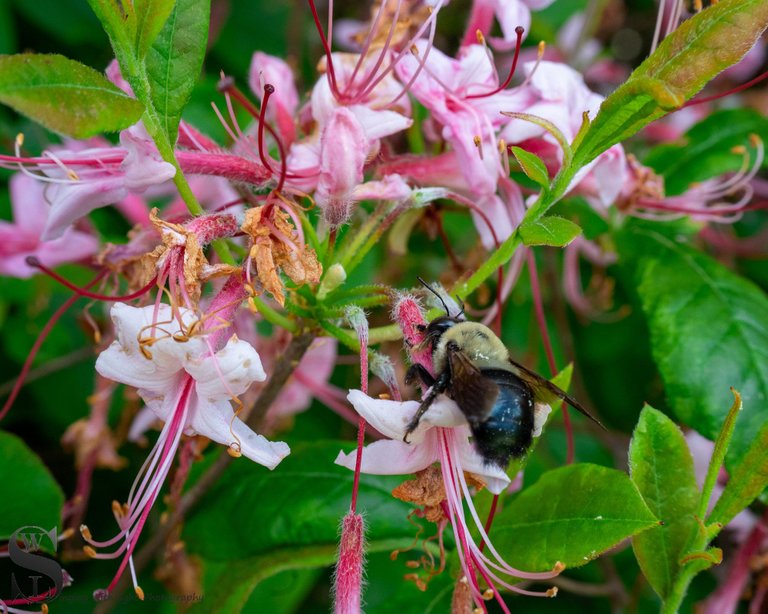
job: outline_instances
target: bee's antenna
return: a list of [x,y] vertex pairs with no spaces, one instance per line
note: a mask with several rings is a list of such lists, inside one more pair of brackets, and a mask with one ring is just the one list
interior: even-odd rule
[[[424,279],[419,276],[417,278],[422,285],[423,285],[438,298],[445,310],[448,317],[451,317],[450,312],[444,300],[441,295],[430,286]],[[463,312],[463,303],[462,305],[462,314]]]
[[455,297],[460,306],[460,311],[457,315],[456,317],[458,318],[464,315],[465,313],[465,304],[463,300],[457,295]]

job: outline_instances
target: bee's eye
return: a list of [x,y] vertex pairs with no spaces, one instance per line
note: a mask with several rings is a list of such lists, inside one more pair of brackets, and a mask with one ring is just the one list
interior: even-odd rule
[[424,332],[427,330],[427,326],[420,324],[418,325],[416,325],[416,330],[423,333]]

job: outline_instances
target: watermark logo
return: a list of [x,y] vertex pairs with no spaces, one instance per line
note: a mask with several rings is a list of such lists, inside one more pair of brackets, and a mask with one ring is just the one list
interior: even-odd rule
[[[36,603],[38,604],[54,600],[61,592],[64,584],[64,571],[58,562],[42,553],[41,551],[56,552],[58,546],[57,531],[55,527],[49,530],[36,526],[21,527],[11,535],[8,547],[9,558],[14,565],[22,570],[14,570],[11,575],[9,604]],[[2,601],[0,601],[0,611],[2,611]]]

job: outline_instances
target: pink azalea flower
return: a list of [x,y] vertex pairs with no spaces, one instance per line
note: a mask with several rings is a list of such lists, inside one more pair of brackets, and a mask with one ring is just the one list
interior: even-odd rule
[[[470,433],[466,420],[456,404],[445,396],[438,399],[424,416],[419,426],[409,437],[409,444],[403,441],[406,427],[418,408],[420,402],[414,401],[401,402],[372,398],[357,390],[351,390],[347,398],[354,408],[375,429],[388,438],[371,443],[364,449],[361,472],[380,475],[400,475],[416,473],[443,459],[442,444],[442,430],[434,427],[454,428],[455,450],[459,453],[456,461],[466,471],[470,472],[487,485],[488,489],[495,494],[501,493],[511,482],[505,471],[494,465],[485,463],[469,441]],[[339,453],[336,463],[354,470],[356,452],[347,454]]]
[[410,92],[429,110],[436,121],[442,125],[442,137],[450,143],[456,155],[456,169],[464,179],[467,190],[475,196],[495,192],[498,179],[502,172],[497,147],[496,130],[509,120],[500,113],[505,110],[524,111],[528,101],[526,94],[516,90],[504,90],[490,95],[499,85],[498,75],[486,49],[480,45],[472,45],[461,49],[456,60],[429,46],[428,41],[419,41],[416,46],[419,53],[403,59],[395,69],[403,82],[410,82],[423,63],[423,72],[411,85]]
[[111,310],[117,338],[97,359],[96,370],[105,377],[135,387],[149,409],[166,424],[130,492],[127,503],[113,509],[121,531],[107,542],[93,540],[86,526],[82,530],[83,536],[92,547],[105,548],[122,541],[121,545],[111,553],[98,554],[92,549],[88,552],[96,558],[123,558],[117,574],[105,591],[97,591],[97,598],[106,598],[129,563],[137,595],[144,595],[136,582],[131,557],[141,530],[167,476],[182,435],[203,435],[227,447],[233,456],[243,455],[272,470],[290,451],[286,443],[269,441],[249,429],[234,413],[231,403],[255,381],[263,381],[266,377],[258,355],[251,345],[232,336],[222,349],[214,351],[213,335],[205,337],[193,333],[200,318],[191,310],[160,305],[137,308],[118,303]]
[[49,208],[46,203],[43,186],[29,175],[17,174],[10,179],[10,193],[14,222],[0,221],[0,274],[14,277],[27,278],[40,272],[38,268],[29,266],[26,260],[31,255],[50,268],[64,263],[79,261],[95,254],[99,247],[98,239],[84,232],[69,228],[57,239],[50,241],[42,241],[41,236],[47,223]]
[[[112,148],[90,149],[75,152],[57,151],[55,156],[66,162],[64,167],[56,165],[41,165],[38,169],[45,174],[50,185],[46,194],[52,206],[43,236],[44,241],[59,238],[70,225],[93,210],[122,200],[131,193],[141,193],[151,186],[161,184],[173,178],[175,170],[171,164],[162,161],[153,143],[142,126],[138,124],[120,133],[121,147]],[[119,167],[115,169],[96,164],[74,172],[67,167],[76,166],[79,160],[87,161],[110,158],[120,158]]]
[[[493,546],[474,506],[465,472],[472,474],[494,494],[500,493],[512,483],[503,468],[484,461],[469,441],[470,431],[464,416],[456,404],[445,396],[439,396],[423,416],[417,428],[409,436],[409,444],[403,441],[404,432],[420,404],[415,401],[402,402],[370,398],[361,391],[352,390],[347,398],[371,426],[392,439],[373,442],[363,449],[361,472],[377,474],[400,474],[424,470],[436,463],[440,464],[445,495],[441,508],[453,528],[462,570],[474,604],[485,612],[484,597],[476,574],[481,576],[505,612],[509,611],[500,596],[497,586],[528,595],[553,596],[557,590],[537,593],[521,589],[514,584],[514,578],[545,580],[556,576],[563,568],[559,563],[552,572],[530,573],[512,568]],[[405,296],[396,303],[394,313],[403,331],[406,342],[411,348],[411,359],[432,372],[431,352],[424,342],[424,321],[421,309],[412,297]],[[549,406],[536,405],[536,436],[538,436],[550,410]],[[335,463],[355,469],[356,453],[339,453]],[[488,548],[488,555],[482,551],[471,536],[476,530]]]

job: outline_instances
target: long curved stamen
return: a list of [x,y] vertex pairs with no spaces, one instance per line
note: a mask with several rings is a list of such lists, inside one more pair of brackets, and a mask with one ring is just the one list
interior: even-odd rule
[[504,90],[510,83],[515,73],[518,62],[521,49],[524,30],[521,26],[517,26],[515,30],[516,36],[516,42],[514,55],[512,65],[509,73],[505,81],[495,89],[487,93],[473,94],[465,96],[465,99],[474,99],[488,97],[492,96]]
[[338,100],[343,98],[338,86],[334,67],[331,48],[322,26],[320,20],[314,0],[308,0],[315,25],[321,39],[321,41],[327,60],[327,69],[329,77],[329,84],[334,97]]
[[679,108],[684,108],[709,102],[735,94],[750,88],[768,78],[768,70],[753,79],[741,85],[722,93],[700,98],[695,98],[687,102]]
[[403,48],[397,55],[379,75],[370,82],[363,92],[359,93],[358,100],[361,100],[368,96],[375,88],[389,73],[393,71],[396,65],[404,58],[407,53],[410,53],[410,49],[421,37],[428,28],[432,27],[445,0],[439,0],[430,10],[430,15],[419,28],[407,43],[403,45]]
[[[541,334],[547,360],[550,371],[553,376],[557,373],[557,368],[544,312],[539,280],[534,253],[530,249],[527,254],[527,260],[529,276],[534,303],[536,320]],[[573,464],[575,456],[575,447],[573,430],[569,411],[565,404],[561,404],[564,426],[566,434],[567,448],[566,464]]]
[[[354,68],[347,82],[347,88],[345,88],[345,96],[348,92],[349,86],[353,83],[367,54],[375,34],[378,30],[381,19],[385,12],[386,2],[382,1],[379,5],[376,15],[372,23],[365,40]],[[329,17],[331,16],[331,12],[329,9]],[[396,22],[393,22],[393,28],[394,26]]]
[[[26,261],[29,266],[37,268],[56,281],[74,292],[80,297],[90,298],[96,300],[116,302],[123,302],[133,300],[142,296],[148,292],[156,285],[157,277],[155,277],[148,283],[140,289],[132,293],[124,295],[108,295],[91,292],[87,289],[93,285],[93,280],[84,288],[76,286],[54,271],[41,263],[37,257],[33,256],[28,256]],[[107,271],[103,271],[100,275],[99,279],[106,275]]]
[[[397,27],[400,10],[401,10],[402,0],[398,0],[394,14],[391,19],[391,23],[388,35],[373,67],[367,71],[363,82],[368,81],[374,77],[379,69],[390,48],[391,42]],[[351,78],[345,90],[345,95],[353,84]],[[358,95],[354,95],[351,100],[359,102],[362,98]],[[384,1],[381,6],[385,5]],[[361,52],[361,58],[363,57]]]
[[[10,394],[5,403],[0,411],[0,420],[2,420],[11,408],[24,384],[26,377],[39,350],[45,340],[58,321],[66,312],[81,296],[81,294],[74,294],[54,312],[39,334],[33,345]],[[101,271],[85,288],[92,287],[104,278],[106,271]]]

